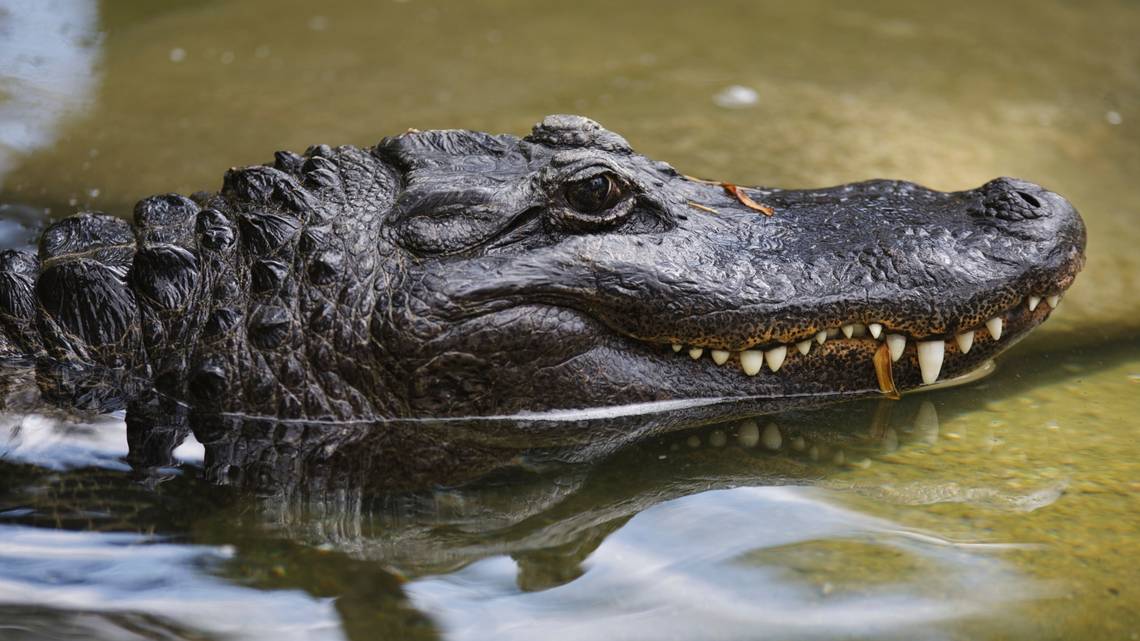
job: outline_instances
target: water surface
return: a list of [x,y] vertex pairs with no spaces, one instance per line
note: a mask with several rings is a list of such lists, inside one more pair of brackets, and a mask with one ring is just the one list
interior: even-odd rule
[[21,247],[47,221],[87,207],[129,217],[134,201],[152,193],[217,189],[228,166],[266,162],[277,149],[301,150],[314,143],[367,145],[406,128],[461,127],[523,134],[546,113],[584,113],[626,136],[635,148],[692,174],[751,184],[817,186],[873,177],[905,178],[943,189],[971,188],[999,174],[1023,177],[1056,189],[1077,204],[1089,227],[1088,266],[1051,320],[999,362],[998,373],[972,386],[814,415],[764,417],[648,440],[588,466],[529,465],[470,485],[376,497],[350,491],[276,501],[236,496],[199,480],[200,450],[191,442],[178,451],[183,462],[140,478],[120,459],[127,452],[121,417],[73,418],[49,410],[5,413],[0,421],[0,638],[206,639],[251,638],[650,639],[833,638],[1136,638],[1140,633],[1140,445],[1140,282],[1140,191],[1140,7],[1128,2],[963,2],[951,7],[899,2],[524,3],[191,1],[174,3],[6,0],[0,11],[0,243]]

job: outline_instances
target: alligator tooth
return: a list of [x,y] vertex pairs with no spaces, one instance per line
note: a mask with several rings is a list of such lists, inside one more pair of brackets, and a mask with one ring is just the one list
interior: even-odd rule
[[782,345],[765,352],[764,357],[769,369],[773,372],[777,372],[786,358],[787,350],[787,346]]
[[1037,296],[1029,296],[1027,301],[1029,311],[1034,311],[1038,305],[1041,301],[1041,297]]
[[999,340],[1002,334],[1003,322],[1000,317],[996,317],[986,321],[985,325],[994,340]]
[[931,341],[919,341],[917,344],[917,353],[922,379],[925,384],[933,384],[937,379],[942,365],[945,348],[945,343],[940,340],[935,340]]
[[1056,309],[1059,305],[1061,299],[1061,295],[1054,295],[1046,298],[1046,302],[1048,303],[1051,308]]
[[828,337],[828,333],[826,330],[822,330],[816,334],[815,339],[820,345],[824,344]]
[[868,329],[874,339],[879,339],[883,329],[882,325],[878,323],[872,323],[868,325]]
[[796,347],[801,354],[806,356],[809,353],[811,344],[811,339],[807,339],[796,343]]
[[893,362],[897,362],[902,355],[906,344],[906,340],[905,336],[897,334],[886,334],[885,339],[888,346],[890,357]]
[[841,329],[846,338],[852,338],[854,331],[854,324],[846,324],[841,326],[840,330]]
[[964,354],[968,353],[972,346],[974,337],[974,331],[969,331],[956,335],[955,339],[961,353]]
[[723,350],[711,350],[711,356],[713,361],[718,365],[723,365],[728,359],[730,355],[730,352]]
[[703,353],[703,348],[699,347],[692,347],[687,351],[691,358],[695,360],[700,358]]
[[740,353],[740,362],[744,373],[750,376],[754,376],[762,369],[764,357],[764,353],[760,350],[745,350]]
[[675,343],[671,345],[673,351],[675,352],[679,352],[681,351],[683,346],[680,344]]

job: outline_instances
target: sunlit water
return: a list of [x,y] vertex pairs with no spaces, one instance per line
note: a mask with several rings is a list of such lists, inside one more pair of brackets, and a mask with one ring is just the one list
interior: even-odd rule
[[820,185],[878,176],[907,178],[945,189],[971,188],[997,175],[1019,175],[1056,189],[1078,205],[1089,226],[1089,265],[1050,322],[1000,361],[996,375],[968,387],[915,396],[881,412],[868,407],[818,426],[775,415],[648,440],[589,465],[534,465],[466,487],[370,498],[349,493],[275,501],[235,497],[198,479],[202,448],[191,441],[178,450],[179,464],[136,479],[128,468],[122,417],[72,418],[47,410],[0,415],[0,638],[197,638],[704,639],[785,638],[1140,638],[1140,449],[1139,228],[1140,7],[1121,2],[897,3],[571,3],[540,8],[523,2],[269,3],[22,2],[0,1],[0,245],[25,246],[45,221],[88,207],[128,216],[135,200],[151,193],[218,188],[224,169],[318,142],[367,144],[410,127],[463,127],[522,134],[545,113],[581,112],[624,134],[635,147],[691,173],[744,183]]

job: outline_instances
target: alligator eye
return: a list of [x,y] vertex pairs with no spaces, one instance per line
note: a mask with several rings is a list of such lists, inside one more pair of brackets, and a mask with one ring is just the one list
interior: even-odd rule
[[618,181],[610,175],[603,173],[589,178],[571,183],[566,188],[566,199],[568,204],[580,213],[595,213],[607,210],[614,206],[620,199],[622,194]]

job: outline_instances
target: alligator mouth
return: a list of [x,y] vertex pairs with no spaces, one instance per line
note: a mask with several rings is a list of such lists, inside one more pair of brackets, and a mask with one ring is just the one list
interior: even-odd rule
[[950,378],[960,378],[988,362],[989,358],[1011,346],[1044,321],[1061,302],[1063,291],[1026,296],[1015,304],[978,325],[952,333],[917,335],[903,327],[894,327],[887,321],[866,323],[853,321],[817,331],[804,332],[788,341],[748,346],[744,349],[728,350],[695,343],[652,343],[659,347],[695,361],[707,360],[717,367],[736,368],[746,377],[771,376],[796,376],[801,373],[819,372],[825,364],[834,367],[837,360],[856,364],[861,360],[873,366],[875,376],[867,381],[888,396],[897,397],[901,390],[944,383]]

